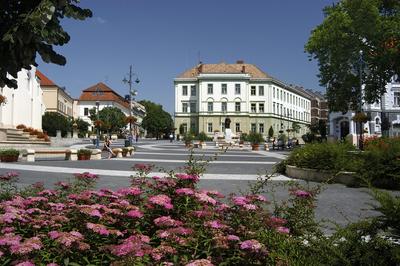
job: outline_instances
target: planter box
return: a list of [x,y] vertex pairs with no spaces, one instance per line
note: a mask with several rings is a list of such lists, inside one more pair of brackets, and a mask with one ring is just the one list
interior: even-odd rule
[[290,177],[310,181],[317,182],[340,183],[349,186],[360,186],[360,183],[357,178],[356,173],[352,172],[340,172],[336,174],[331,171],[313,169],[303,168],[299,168],[295,166],[287,165],[286,168],[286,175]]
[[91,155],[78,155],[78,160],[90,160]]
[[18,157],[20,156],[1,156],[0,159],[1,162],[16,162],[18,161]]

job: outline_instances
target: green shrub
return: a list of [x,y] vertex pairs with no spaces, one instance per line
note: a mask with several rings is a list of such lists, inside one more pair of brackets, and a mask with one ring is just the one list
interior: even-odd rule
[[360,167],[359,172],[363,178],[367,179],[372,185],[383,188],[394,189],[400,189],[400,138],[378,138],[371,141],[366,142],[365,147],[365,151],[362,155],[364,164]]
[[2,149],[4,150],[0,150],[0,156],[19,156],[20,152],[18,150],[14,149]]
[[206,134],[205,132],[201,132],[197,135],[196,139],[200,140],[198,141],[204,141],[202,142],[206,141],[209,141],[210,139]]
[[353,153],[350,151],[355,151],[355,147],[353,145],[346,143],[311,143],[306,145],[300,149],[295,149],[290,155],[287,160],[287,164],[292,165],[299,167],[323,170],[342,171],[355,171],[358,169],[358,165],[360,165],[360,159]]
[[261,134],[257,132],[251,132],[248,136],[248,141],[250,141],[252,145],[253,144],[259,144],[265,141],[262,135],[263,134]]
[[92,154],[92,150],[86,149],[79,149],[77,153],[79,155],[85,155],[87,156]]

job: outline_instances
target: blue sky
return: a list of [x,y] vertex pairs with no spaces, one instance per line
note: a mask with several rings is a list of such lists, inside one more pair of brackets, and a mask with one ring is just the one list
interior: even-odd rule
[[79,97],[81,91],[98,82],[104,82],[123,96],[128,93],[128,88],[122,81],[129,71],[129,65],[133,65],[134,71],[141,81],[136,88],[139,92],[137,99],[147,99],[163,105],[167,111],[173,113],[174,105],[174,94],[173,79],[187,69],[197,64],[199,56],[202,63],[233,63],[240,59],[256,65],[269,74],[289,84],[295,84],[318,90],[324,90],[319,85],[317,63],[309,60],[303,49],[312,29],[323,21],[322,7],[333,4],[333,0],[210,0],[195,1],[191,0],[82,0],[81,6],[91,8],[94,17],[85,21],[64,20],[62,24],[71,37],[70,43],[56,50],[67,57],[67,64],[63,66],[42,63],[39,59],[39,69],[60,86],[65,86],[73,97]]

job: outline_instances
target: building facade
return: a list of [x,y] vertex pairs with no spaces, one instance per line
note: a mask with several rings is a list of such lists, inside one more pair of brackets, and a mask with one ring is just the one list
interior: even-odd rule
[[328,118],[329,114],[328,105],[327,99],[325,97],[321,92],[308,89],[305,89],[306,93],[309,94],[311,101],[311,124],[315,124],[319,122],[317,121],[323,120],[327,125],[328,123]]
[[36,74],[40,81],[40,85],[43,91],[43,100],[46,107],[46,112],[56,112],[67,117],[73,118],[73,107],[74,99],[66,92],[65,88],[60,87],[37,69]]
[[20,124],[37,129],[42,129],[42,118],[45,108],[42,98],[42,90],[38,79],[37,79],[35,74],[36,68],[34,67],[30,70],[26,70],[24,69],[18,72],[17,81],[18,88],[16,89],[6,87],[0,88],[0,94],[6,97],[6,103],[0,105],[0,128],[14,128]]
[[[130,116],[130,102],[116,92],[105,84],[100,82],[82,91],[77,104],[78,109],[77,116],[87,122],[93,126],[90,116],[89,110],[97,107],[97,102],[99,110],[101,110],[106,107],[115,107],[121,110],[126,116]],[[135,126],[139,130],[142,120],[146,113],[145,107],[136,101],[132,101],[132,114],[137,120]]]
[[[363,124],[363,131],[365,136],[375,135],[377,136],[381,136],[385,127],[383,124],[386,123],[386,135],[391,136],[400,136],[400,83],[393,78],[392,81],[386,85],[386,93],[381,98],[379,102],[371,104],[363,104],[362,111],[366,113],[369,120],[368,122]],[[336,138],[344,138],[348,135],[355,145],[357,142],[357,134],[359,133],[359,129],[355,122],[351,120],[355,113],[354,111],[350,111],[344,114],[339,112],[334,112],[329,114],[330,128],[330,135]]]
[[311,107],[309,96],[304,92],[286,84],[270,76],[252,64],[247,64],[242,61],[237,61],[236,64],[200,64],[186,71],[174,79],[175,93],[175,127],[179,133],[191,131],[195,133],[204,132],[210,136],[216,131],[224,132],[225,119],[229,117],[231,121],[230,127],[233,133],[241,133],[258,132],[267,137],[270,126],[274,129],[274,136],[278,135],[280,130],[291,128],[293,122],[298,123],[301,127],[298,135],[304,134],[311,119],[310,113]]

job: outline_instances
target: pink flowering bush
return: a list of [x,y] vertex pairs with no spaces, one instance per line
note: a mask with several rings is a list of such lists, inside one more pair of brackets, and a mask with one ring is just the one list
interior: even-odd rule
[[314,245],[303,245],[305,238],[311,242],[314,236],[318,236],[319,230],[314,221],[313,213],[315,197],[318,191],[310,191],[297,186],[290,188],[288,201],[273,207],[265,197],[256,193],[226,196],[214,190],[201,190],[196,187],[200,175],[193,171],[182,174],[170,174],[165,177],[148,177],[150,167],[139,165],[142,170],[137,176],[132,177],[132,186],[114,191],[108,189],[92,190],[98,176],[88,173],[76,174],[74,182],[63,182],[56,184],[55,189],[47,189],[37,185],[21,191],[17,191],[0,202],[0,265],[181,265],[292,265],[309,260],[315,255]]
[[[293,236],[288,213],[282,213],[285,217],[278,217],[270,212],[267,199],[261,195],[249,195],[226,197],[217,191],[196,189],[196,184],[199,180],[199,175],[192,172],[152,178],[147,176],[150,166],[136,165],[141,170],[137,176],[132,178],[132,186],[114,191],[108,189],[92,190],[98,177],[90,173],[74,174],[75,182],[58,182],[53,189],[46,189],[37,185],[22,191],[17,191],[0,203],[0,263],[16,265],[64,265],[66,260],[70,263],[100,265],[217,265],[227,261],[231,264],[263,265],[285,259],[285,255],[275,248],[275,241],[290,243]],[[312,201],[313,195],[306,197],[302,194],[291,193],[296,201]],[[3,174],[2,182],[9,182],[18,176],[14,173]]]

